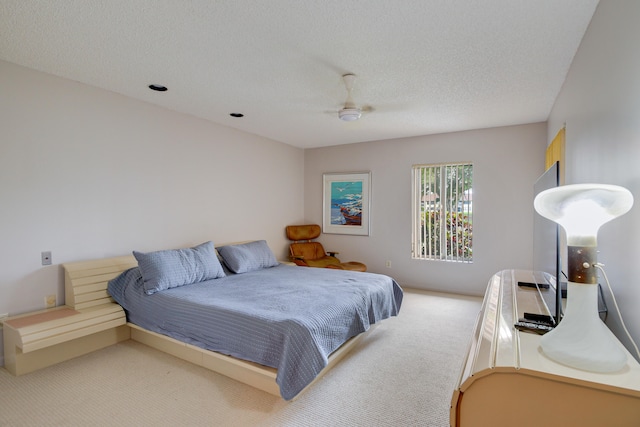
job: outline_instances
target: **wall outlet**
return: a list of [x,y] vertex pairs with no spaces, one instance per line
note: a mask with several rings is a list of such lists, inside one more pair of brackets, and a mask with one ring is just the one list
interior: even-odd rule
[[391,268],[392,267],[392,263],[391,260],[387,260],[385,264],[387,268]]
[[45,299],[45,307],[48,308],[52,308],[56,306],[56,295],[46,295],[44,301]]

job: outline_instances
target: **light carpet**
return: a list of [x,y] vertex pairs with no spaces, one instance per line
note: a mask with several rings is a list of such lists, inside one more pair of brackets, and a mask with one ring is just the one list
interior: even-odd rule
[[399,317],[385,320],[333,369],[295,400],[289,402],[133,341],[128,341],[18,378],[0,368],[0,426],[324,426],[448,426],[450,403],[481,303],[479,298],[411,290],[405,290],[405,296]]

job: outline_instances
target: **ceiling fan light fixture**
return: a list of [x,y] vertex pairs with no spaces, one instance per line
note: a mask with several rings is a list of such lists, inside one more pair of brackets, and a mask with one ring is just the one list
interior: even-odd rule
[[343,108],[338,112],[338,116],[340,120],[346,121],[348,122],[358,120],[361,116],[361,110],[358,108]]

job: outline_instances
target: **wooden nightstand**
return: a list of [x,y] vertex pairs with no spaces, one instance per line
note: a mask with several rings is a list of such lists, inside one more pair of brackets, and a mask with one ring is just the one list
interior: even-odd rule
[[5,368],[14,375],[20,375],[85,354],[129,338],[129,333],[124,312],[120,306],[114,303],[108,303],[80,310],[65,306],[24,314],[3,319],[4,353]]
[[126,322],[126,316],[122,307],[112,300],[106,290],[108,282],[126,268],[137,265],[133,256],[115,258],[115,264],[106,267],[99,261],[89,265],[85,262],[64,264],[65,276],[65,299],[67,305],[45,310],[13,316],[2,320],[3,326],[5,368],[14,375],[20,375],[64,361],[105,347],[130,338],[130,329]]

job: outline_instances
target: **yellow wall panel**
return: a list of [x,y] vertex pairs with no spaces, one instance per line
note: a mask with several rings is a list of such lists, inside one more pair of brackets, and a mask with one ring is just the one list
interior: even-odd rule
[[546,152],[545,165],[545,170],[552,166],[556,161],[560,163],[560,179],[561,183],[564,183],[564,167],[565,145],[565,128],[563,127],[557,134],[547,148]]

